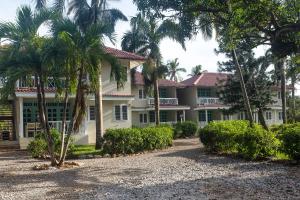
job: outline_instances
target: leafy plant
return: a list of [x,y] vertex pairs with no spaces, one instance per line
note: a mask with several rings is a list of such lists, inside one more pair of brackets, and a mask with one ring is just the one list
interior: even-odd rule
[[174,137],[177,138],[181,138],[194,136],[196,134],[198,127],[196,123],[191,121],[186,121],[184,122],[180,122],[174,125],[175,130]]
[[281,150],[281,151],[285,153],[291,158],[295,160],[300,160],[300,127],[298,124],[298,126],[287,128],[279,135],[280,140],[282,141]]

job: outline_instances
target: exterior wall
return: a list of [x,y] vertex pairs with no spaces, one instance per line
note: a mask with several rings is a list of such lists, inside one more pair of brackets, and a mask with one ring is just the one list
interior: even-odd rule
[[123,60],[119,61],[125,66],[128,66],[127,69],[127,80],[125,83],[123,88],[117,88],[117,84],[113,77],[111,77],[111,67],[109,63],[105,62],[103,64],[101,73],[102,83],[103,93],[110,93],[127,94],[131,94],[131,75],[130,71],[129,66],[129,61]]
[[186,120],[193,121],[197,122],[198,120],[198,116],[196,111],[194,111],[194,109],[197,105],[197,89],[194,87],[187,87],[189,88],[179,89],[177,93],[177,94],[180,106],[181,105],[187,105],[191,107],[191,109],[186,111]]
[[140,89],[144,89],[144,87],[142,86],[135,86],[133,87],[132,88],[132,94],[134,95],[134,99],[132,103],[133,107],[142,108],[146,108],[148,105],[148,100],[147,98],[143,99],[139,99],[139,91]]

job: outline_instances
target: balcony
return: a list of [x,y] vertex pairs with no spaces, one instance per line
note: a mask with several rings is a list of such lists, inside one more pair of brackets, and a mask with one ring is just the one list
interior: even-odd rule
[[209,97],[199,97],[197,101],[197,104],[200,105],[204,105],[217,104],[221,104],[221,102],[219,98]]
[[[160,105],[178,105],[178,99],[176,98],[161,98],[159,99]],[[154,105],[154,98],[148,98],[148,105]]]

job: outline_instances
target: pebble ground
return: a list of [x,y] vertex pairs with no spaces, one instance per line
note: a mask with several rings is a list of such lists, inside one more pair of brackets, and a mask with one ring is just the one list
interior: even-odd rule
[[166,150],[132,156],[112,158],[104,158],[77,160],[81,167],[61,170],[52,168],[46,171],[33,171],[32,166],[48,163],[32,159],[24,152],[0,152],[0,199],[6,200],[15,199],[19,200],[26,199],[81,199],[85,200],[102,199],[157,199],[161,200],[168,199],[272,199],[295,199],[300,200],[300,167],[268,162],[253,162],[221,156],[206,154],[197,139],[175,140],[175,146]]

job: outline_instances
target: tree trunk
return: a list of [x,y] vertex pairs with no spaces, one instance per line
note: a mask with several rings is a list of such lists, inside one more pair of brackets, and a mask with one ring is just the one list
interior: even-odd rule
[[243,76],[241,67],[240,67],[236,53],[236,51],[234,50],[231,51],[232,55],[235,65],[236,69],[240,82],[243,98],[245,108],[247,115],[247,117],[250,123],[250,126],[252,126],[254,125],[253,116],[249,100]]
[[286,103],[286,79],[285,66],[283,58],[282,60],[278,60],[277,63],[278,61],[278,66],[280,70],[281,84],[281,92],[282,108],[282,116],[284,125],[286,122],[287,124],[287,120]]
[[258,108],[258,119],[261,125],[262,125],[265,130],[269,130],[268,125],[267,125],[264,117],[263,110],[260,108]]
[[99,75],[98,80],[97,87],[95,93],[95,109],[96,131],[96,144],[95,148],[97,149],[101,149],[103,145],[103,138],[104,134],[103,125],[103,112],[102,114],[103,108],[102,89],[102,84],[101,75]]
[[51,162],[51,166],[56,166],[57,164],[56,155],[55,157],[54,141],[52,136],[51,136],[49,124],[47,118],[46,105],[45,100],[44,83],[41,75],[36,74],[35,76],[35,80],[37,89],[37,94],[38,104],[39,116],[40,122],[44,131],[45,131],[45,135],[47,140],[48,151],[50,155]]
[[293,118],[292,120],[295,124],[296,120],[296,105],[295,92],[295,88],[296,80],[295,75],[292,75],[291,83],[292,85],[292,114]]
[[72,116],[67,132],[67,136],[65,139],[64,146],[62,150],[62,155],[59,161],[58,166],[63,166],[65,161],[66,156],[69,145],[72,132],[74,132],[74,128],[76,119],[78,115],[79,101],[79,99],[80,95],[84,95],[84,93],[82,91],[82,85],[83,69],[80,69],[77,86],[76,93]]
[[67,112],[68,102],[68,86],[69,88],[68,80],[66,80],[65,95],[63,105],[64,105],[63,112],[62,128],[61,135],[61,143],[60,156],[60,160],[62,159],[63,155],[63,150],[65,141],[66,127]]

